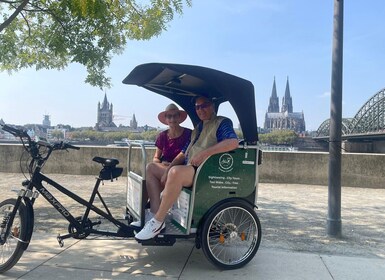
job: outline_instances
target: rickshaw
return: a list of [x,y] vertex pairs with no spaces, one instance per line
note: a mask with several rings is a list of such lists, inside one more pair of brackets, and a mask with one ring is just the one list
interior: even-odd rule
[[[238,117],[242,130],[244,139],[239,142],[239,147],[232,151],[211,156],[198,167],[192,187],[184,187],[168,215],[166,222],[166,230],[154,238],[141,242],[143,246],[172,246],[178,238],[194,238],[196,248],[201,248],[208,260],[221,269],[235,269],[246,265],[255,255],[259,247],[261,239],[261,226],[256,211],[258,187],[258,166],[261,162],[261,152],[258,147],[258,138],[254,94],[253,86],[251,82],[223,72],[203,67],[177,64],[150,63],[137,66],[122,82],[126,84],[136,85],[171,99],[187,112],[195,126],[199,121],[192,101],[194,97],[203,95],[214,101],[217,109],[220,104],[229,101]],[[25,167],[29,175],[22,183],[22,187],[17,193],[17,198],[11,198],[0,202],[0,273],[7,271],[15,265],[28,247],[31,240],[34,226],[34,203],[41,194],[69,223],[67,234],[57,236],[58,243],[62,247],[66,238],[85,239],[90,235],[126,238],[133,238],[138,229],[129,225],[134,220],[140,220],[143,226],[147,202],[145,198],[147,152],[151,152],[147,144],[130,142],[128,149],[125,219],[121,220],[113,216],[99,190],[103,180],[113,180],[122,175],[123,168],[118,166],[119,160],[112,158],[93,157],[94,161],[102,165],[89,200],[82,198],[42,173],[42,169],[54,151],[72,149],[76,150],[80,148],[64,142],[50,143],[31,138],[26,130],[0,123],[1,128],[19,138],[28,157],[20,157],[27,162],[19,167]],[[84,213],[76,218],[48,189],[53,188],[85,207]],[[98,229],[102,221],[114,226],[116,231]],[[90,213],[97,214],[100,219],[92,222]],[[94,203],[96,198],[103,204],[99,207]]]
[[[196,248],[202,248],[205,255],[213,264],[221,269],[233,269],[241,267],[248,263],[254,256],[258,250],[261,239],[261,224],[255,211],[257,201],[258,181],[258,166],[261,162],[261,151],[259,150],[254,91],[253,85],[250,81],[213,69],[191,65],[151,63],[138,66],[123,80],[123,84],[136,85],[171,99],[186,111],[195,127],[199,121],[193,101],[198,96],[204,96],[214,101],[217,111],[220,104],[228,101],[233,108],[239,120],[244,139],[239,142],[239,148],[229,152],[212,156],[198,167],[192,187],[183,189],[166,220],[166,231],[151,240],[141,242],[144,246],[153,245],[172,245],[179,238],[195,238]],[[143,226],[145,219],[145,212],[147,201],[144,197],[146,182],[146,144],[132,142],[129,147],[127,175],[128,179],[127,188],[127,202],[126,213],[129,221],[140,219]],[[140,150],[141,154],[139,168],[135,168],[133,158],[134,150]]]

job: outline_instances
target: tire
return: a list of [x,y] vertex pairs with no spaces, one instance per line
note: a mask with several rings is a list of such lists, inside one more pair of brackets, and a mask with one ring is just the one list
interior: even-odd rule
[[[1,242],[0,245],[0,274],[12,268],[18,261],[22,255],[26,247],[24,243],[19,240],[25,240],[28,231],[27,228],[27,217],[26,208],[24,204],[21,202],[17,212],[12,225],[11,230],[6,239],[5,243]],[[8,224],[9,215],[12,211],[16,203],[16,199],[8,199],[0,203],[0,235],[2,240],[4,237],[6,225]]]
[[224,202],[213,209],[208,215],[203,225],[201,235],[202,250],[209,261],[219,268],[225,270],[240,268],[250,262],[258,250],[261,239],[261,227],[259,219],[254,210],[247,202],[238,199]]

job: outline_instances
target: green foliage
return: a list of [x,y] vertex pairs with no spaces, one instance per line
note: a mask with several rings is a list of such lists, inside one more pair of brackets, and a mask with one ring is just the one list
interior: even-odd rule
[[289,130],[277,130],[270,133],[264,134],[259,134],[259,141],[264,144],[277,145],[293,145],[294,141],[298,138],[297,134],[293,131]]
[[93,86],[101,88],[110,87],[110,78],[106,77],[105,70],[109,65],[113,55],[122,53],[128,40],[147,40],[160,34],[167,29],[167,23],[171,21],[175,14],[182,14],[183,5],[191,6],[191,0],[51,0],[13,0],[0,0],[0,13],[4,21],[0,25],[0,71],[17,71],[23,68],[34,67],[38,69],[63,69],[70,63],[79,63],[86,67],[88,74],[85,81]]
[[243,139],[243,133],[241,129],[235,129],[235,131],[237,135],[238,139]]
[[59,124],[58,123],[57,127],[65,129],[68,131],[72,131],[75,129],[69,125]]
[[60,130],[54,130],[51,132],[51,136],[54,138],[59,139],[63,139],[64,135],[62,131]]
[[146,131],[142,133],[143,140],[150,141],[155,141],[156,138],[159,133],[159,131],[153,130],[149,130],[151,131]]
[[83,140],[88,139],[92,141],[110,142],[115,141],[120,141],[123,139],[127,138],[131,140],[141,140],[152,141],[154,142],[156,138],[160,131],[153,130],[140,133],[134,132],[121,131],[117,132],[103,132],[92,130],[77,130],[70,133],[70,139],[75,140]]

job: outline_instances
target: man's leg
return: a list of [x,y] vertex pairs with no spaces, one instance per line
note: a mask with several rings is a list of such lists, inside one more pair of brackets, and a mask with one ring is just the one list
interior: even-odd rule
[[192,186],[195,173],[195,169],[190,165],[182,165],[180,166],[175,166],[170,169],[168,175],[165,187],[162,194],[162,199],[158,211],[156,212],[155,219],[158,221],[163,222],[169,210],[177,199],[182,189],[185,185],[187,187]]

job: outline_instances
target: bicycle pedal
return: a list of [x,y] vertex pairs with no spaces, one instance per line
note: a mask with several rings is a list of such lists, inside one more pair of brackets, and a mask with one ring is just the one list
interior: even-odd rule
[[58,241],[60,247],[63,247],[64,246],[64,242],[60,235],[60,233],[57,237],[57,241]]

